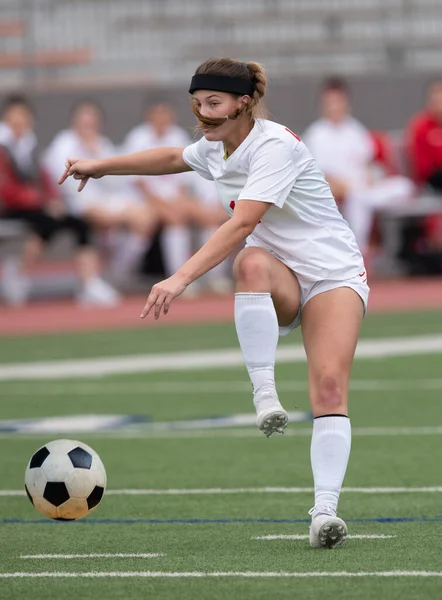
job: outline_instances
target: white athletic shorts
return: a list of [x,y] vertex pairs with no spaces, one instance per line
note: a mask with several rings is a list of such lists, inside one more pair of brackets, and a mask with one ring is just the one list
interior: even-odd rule
[[[370,289],[367,283],[367,277],[365,269],[360,274],[348,279],[336,280],[327,280],[313,281],[301,276],[294,272],[298,281],[300,288],[300,305],[298,313],[294,321],[289,326],[279,327],[279,334],[282,336],[289,334],[292,330],[300,326],[302,317],[302,309],[309,300],[319,294],[341,287],[348,287],[354,290],[360,297],[363,303],[364,311],[364,316],[366,314]],[[246,247],[254,247],[254,244],[246,244]],[[276,258],[285,264],[283,260],[274,254]],[[255,247],[260,247],[257,243]]]
[[302,309],[309,300],[319,294],[341,287],[348,287],[354,290],[360,297],[363,303],[364,309],[364,317],[367,310],[369,293],[370,289],[366,281],[366,273],[348,279],[338,280],[330,280],[314,281],[308,280],[296,274],[299,284],[301,297],[299,311],[293,323],[288,326],[278,328],[281,336],[286,335],[296,328],[300,326],[302,317]]

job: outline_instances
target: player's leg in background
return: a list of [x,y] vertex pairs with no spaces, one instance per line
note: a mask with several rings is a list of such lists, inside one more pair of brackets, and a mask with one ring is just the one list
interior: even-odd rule
[[[228,294],[231,295],[233,286],[231,274],[231,264],[228,258],[208,272],[204,277],[204,285],[209,291],[219,295],[224,295]],[[217,227],[211,228],[206,227],[201,229],[199,232],[199,247],[203,246],[212,236],[217,229]]]
[[[184,197],[180,196],[178,198],[163,202],[160,208],[160,217],[163,224],[160,241],[161,249],[166,277],[170,277],[191,257],[193,250],[192,213],[195,206]],[[198,280],[189,285],[181,297],[190,299],[199,295],[200,286]]]
[[20,210],[10,211],[3,217],[14,220],[20,220],[26,222],[30,229],[23,246],[20,256],[10,256],[5,259],[3,265],[3,270],[1,295],[7,304],[16,305],[21,305],[27,302],[31,289],[30,271],[41,258],[44,248],[56,231],[58,226],[56,219],[39,208],[30,210]]
[[[228,215],[222,206],[220,202],[216,186],[213,181],[206,180],[194,173],[192,176],[192,186],[195,197],[195,203],[198,208],[199,220],[194,221],[197,225],[198,241],[198,248],[206,243],[222,223],[228,219]],[[202,278],[203,287],[216,294],[232,294],[233,284],[231,273],[231,264],[230,257],[205,274]]]
[[161,241],[166,271],[168,277],[176,272],[192,254],[192,231],[186,223],[181,225],[169,225],[163,228]]
[[245,363],[252,383],[258,426],[268,436],[276,431],[281,432],[287,423],[287,413],[282,409],[276,392],[274,371],[276,351],[279,335],[279,326],[288,326],[294,321],[299,310],[300,294],[298,282],[294,274],[282,263],[265,250],[257,247],[249,247],[242,250],[235,259],[233,270],[235,282],[235,324]]
[[316,547],[335,545],[344,539],[346,532],[345,523],[335,517],[340,493],[347,467],[351,445],[351,427],[348,415],[348,394],[350,374],[364,310],[362,300],[355,291],[347,287],[341,287],[315,295],[303,306],[302,321],[302,332],[308,363],[310,399],[314,417],[313,432],[311,444],[311,460],[315,490],[315,505],[312,511],[311,544]]
[[350,193],[344,202],[343,211],[344,216],[348,222],[350,227],[353,231],[361,251],[365,258],[369,250],[370,235],[372,230],[374,218],[377,211],[385,208],[403,205],[409,203],[414,193],[415,188],[411,180],[405,177],[398,176],[381,179],[369,187]]
[[120,210],[114,213],[114,219],[113,232],[116,237],[114,250],[112,254],[109,266],[110,271],[115,280],[123,282],[138,268],[142,257],[151,247],[153,238],[160,226],[160,220],[156,210],[153,206],[147,203],[135,202],[129,202]]
[[79,279],[79,288],[76,296],[78,304],[87,305],[114,306],[120,301],[120,297],[117,291],[106,281],[101,276],[101,263],[99,254],[94,244],[94,234],[91,222],[79,215],[74,215],[68,214],[62,219],[61,228],[70,232],[73,236],[77,247],[75,260]]

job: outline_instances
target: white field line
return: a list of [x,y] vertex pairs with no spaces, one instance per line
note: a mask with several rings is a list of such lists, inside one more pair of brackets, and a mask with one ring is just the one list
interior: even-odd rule
[[[257,540],[296,540],[294,541],[308,540],[310,536],[306,535],[268,535],[264,536],[257,536],[250,539]],[[345,539],[391,539],[397,537],[394,535],[376,535],[350,535]]]
[[[106,491],[106,495],[117,496],[176,496],[199,495],[230,495],[253,494],[295,494],[314,493],[314,487],[249,487],[247,488],[212,488],[190,489],[112,489]],[[435,486],[433,487],[346,487],[342,488],[342,493],[371,494],[397,494],[420,493],[424,494],[431,493],[442,493],[442,486]],[[25,496],[25,490],[0,490],[0,497],[6,497]]]
[[[111,495],[214,495],[259,494],[273,493],[280,494],[295,494],[310,493],[314,492],[314,487],[265,487],[263,488],[214,488],[192,489],[140,490],[135,489],[119,490],[109,490],[107,493]],[[406,488],[404,487],[377,487],[370,488],[356,487],[346,487],[342,488],[342,493],[382,494],[407,493],[442,493],[442,486],[436,487]]]
[[20,559],[70,559],[99,558],[156,558],[166,556],[162,553],[117,553],[113,554],[109,553],[93,553],[91,554],[48,554],[26,555],[20,555]]
[[[37,363],[24,363],[4,365],[0,369],[0,380],[51,379],[86,377],[145,372],[151,372],[233,367],[242,367],[243,361],[241,351],[237,349],[226,349],[222,350],[209,350],[197,352],[164,353],[155,355],[151,354],[113,357],[104,357],[73,360],[48,361]],[[408,355],[442,353],[442,335],[429,335],[397,338],[388,338],[372,340],[361,340],[356,351],[356,358],[379,358]],[[276,360],[280,363],[288,363],[306,361],[305,351],[302,345],[288,345],[278,348]]]
[[442,577],[442,571],[390,571],[368,572],[328,572],[324,571],[314,572],[196,572],[173,572],[137,571],[122,572],[114,571],[110,572],[94,571],[89,572],[27,572],[0,573],[0,579],[17,578],[172,578],[176,579],[185,578],[317,578],[350,578],[373,577]]
[[[187,394],[191,395],[200,394],[251,393],[251,385],[246,381],[210,381],[173,381],[136,383],[130,382],[115,382],[111,385],[98,381],[87,382],[69,383],[69,396],[102,396],[107,397],[114,395],[126,394],[148,396],[155,394],[177,394],[181,396]],[[390,391],[415,393],[417,391],[442,391],[442,379],[433,378],[421,379],[404,379],[397,380],[384,379],[354,380],[350,382],[350,390],[354,392]],[[66,384],[29,381],[28,383],[16,382],[9,382],[7,390],[8,397],[15,396],[58,396],[66,394]],[[277,389],[282,392],[301,392],[308,391],[308,381],[280,381]]]
[[[174,439],[185,439],[189,438],[202,439],[225,438],[262,438],[262,433],[255,429],[240,428],[236,429],[210,429],[150,431],[140,428],[129,428],[125,430],[88,432],[89,437],[96,439],[110,438],[121,439],[147,439],[151,440]],[[442,426],[419,426],[415,427],[376,427],[352,428],[352,437],[385,437],[408,436],[437,436],[442,435]],[[6,439],[11,442],[26,439],[47,438],[47,433],[29,432],[16,435],[8,433],[0,433],[0,439]],[[295,437],[311,437],[312,432],[311,428],[299,427],[285,429],[284,436]]]
[[[114,437],[118,438],[167,439],[192,438],[262,438],[262,433],[255,429],[224,429],[220,430],[212,429],[180,431],[176,430],[172,431],[148,431],[135,430],[100,432],[94,433],[92,437]],[[413,436],[442,435],[442,426],[424,426],[420,427],[376,427],[356,428],[352,429],[352,437]],[[285,429],[284,436],[303,437],[311,437],[312,429],[300,428]],[[15,436],[8,434],[2,436],[0,433],[0,439],[3,437],[13,440],[24,439],[26,436],[22,434]]]

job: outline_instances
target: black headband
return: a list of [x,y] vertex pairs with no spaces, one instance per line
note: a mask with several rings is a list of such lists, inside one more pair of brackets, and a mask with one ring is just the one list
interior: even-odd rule
[[206,90],[211,90],[252,96],[254,91],[254,86],[252,81],[247,79],[236,77],[218,75],[202,74],[197,74],[192,77],[189,93],[193,94],[195,91],[203,89]]

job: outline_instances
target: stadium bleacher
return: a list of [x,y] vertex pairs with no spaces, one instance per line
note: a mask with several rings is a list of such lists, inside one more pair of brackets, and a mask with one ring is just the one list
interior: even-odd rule
[[[218,3],[205,0],[165,0],[149,2],[129,0],[122,3],[117,0],[90,0],[86,3],[78,0],[34,0],[30,15],[23,21],[19,6],[11,2],[1,2],[0,7],[0,53],[28,51],[31,39],[33,52],[77,52],[78,48],[90,47],[91,60],[69,61],[58,65],[57,75],[77,79],[123,74],[135,76],[148,71],[153,80],[160,82],[180,82],[188,70],[182,67],[194,63],[196,58],[223,53],[246,54],[269,65],[282,74],[321,74],[334,67],[342,72],[356,74],[388,72],[392,67],[406,71],[422,71],[441,63],[442,51],[442,4],[432,0],[397,0],[386,2],[379,0],[314,0],[310,1],[262,0]],[[14,79],[20,81],[20,71],[18,63]]]
[[[293,93],[300,79],[311,92],[315,80],[330,72],[362,78],[369,82],[371,78],[406,77],[438,70],[442,62],[442,3],[437,0],[254,0],[215,2],[211,0],[151,0],[126,0],[123,4],[118,0],[33,0],[27,13],[23,13],[18,2],[3,0],[0,4],[0,67],[4,89],[14,89],[25,81],[29,89],[41,82],[41,87],[96,84],[101,80],[121,87],[122,81],[147,82],[165,88],[186,83],[196,64],[209,56],[225,54],[265,63],[272,80],[272,94],[282,96],[285,91],[277,91],[287,80],[292,86],[286,93]],[[424,215],[439,207],[425,196],[414,208],[392,209],[382,215],[389,240],[395,240],[402,220],[414,211]],[[60,128],[64,124],[58,107],[51,114],[51,123],[40,132],[43,146],[55,134],[49,127]],[[296,117],[303,126],[310,115],[296,91]],[[405,122],[390,124],[398,148],[403,142],[400,128]],[[395,111],[393,97],[383,112],[386,123]],[[127,114],[115,120],[122,131],[129,127]],[[398,244],[393,241],[385,247],[391,255]],[[282,113],[281,117],[294,129],[299,128]],[[110,135],[118,138],[122,134],[110,131]],[[307,92],[309,109],[311,105],[311,93]],[[416,89],[409,88],[408,100]],[[359,89],[358,100],[362,100],[363,92]]]

